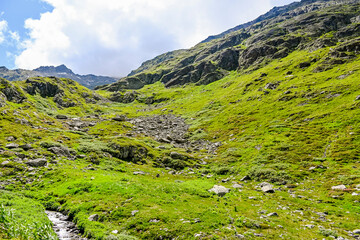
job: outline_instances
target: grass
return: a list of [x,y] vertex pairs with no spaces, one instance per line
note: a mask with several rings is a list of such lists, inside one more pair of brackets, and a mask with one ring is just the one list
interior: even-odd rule
[[[167,100],[151,105],[136,101],[128,104],[111,103],[86,104],[81,94],[82,88],[76,84],[71,86],[73,92],[63,86],[68,98],[75,99],[78,105],[70,108],[59,108],[52,99],[26,95],[28,102],[20,104],[10,103],[0,110],[0,144],[4,150],[0,158],[0,163],[11,160],[11,165],[1,165],[0,180],[6,190],[1,192],[0,199],[3,223],[26,229],[35,229],[34,220],[48,227],[42,206],[67,213],[75,222],[85,236],[95,239],[193,239],[198,236],[204,239],[232,239],[238,233],[254,240],[256,234],[261,234],[268,239],[304,239],[327,238],[338,236],[347,237],[347,231],[355,230],[360,219],[359,198],[351,194],[356,184],[360,184],[359,143],[359,104],[356,98],[360,93],[358,88],[359,70],[359,58],[334,67],[324,72],[313,72],[328,56],[329,49],[323,49],[313,52],[295,51],[286,58],[274,61],[253,72],[232,72],[223,79],[205,86],[187,85],[183,87],[165,88],[160,82],[148,85],[138,91],[142,98],[153,96]],[[110,120],[117,115],[124,114],[131,118],[171,113],[183,117],[190,126],[188,136],[190,140],[204,139],[220,143],[215,155],[204,151],[178,149],[169,144],[161,144],[146,136],[128,137],[133,128],[130,123]],[[68,129],[66,122],[55,118],[58,113],[96,123],[84,132]],[[148,153],[139,161],[118,158],[120,149],[130,147],[143,148]],[[58,156],[47,150],[51,146],[63,146],[73,150],[74,158]],[[46,167],[29,170],[24,160],[45,157],[49,163]],[[222,185],[232,190],[222,198],[207,191],[215,185]],[[274,194],[264,194],[257,185],[263,181],[271,182],[276,190]],[[10,142],[20,144],[31,143],[33,149],[29,150],[4,148]],[[190,156],[190,160],[174,162],[169,156],[171,152],[178,152]],[[333,191],[330,187],[344,183],[350,191]],[[311,65],[303,70],[297,66],[304,61],[310,61]],[[267,83],[280,83],[276,89],[266,89]],[[9,231],[3,228],[0,237],[11,238]],[[91,221],[87,218],[95,213],[99,215],[99,221]],[[15,119],[27,119],[31,124],[23,124]],[[239,189],[233,187],[233,183],[241,183],[243,187]],[[247,174],[252,180],[241,180]],[[267,216],[275,211],[278,216]],[[19,232],[17,238],[26,238]],[[13,135],[14,140],[6,140]],[[104,96],[109,94],[99,91]]]

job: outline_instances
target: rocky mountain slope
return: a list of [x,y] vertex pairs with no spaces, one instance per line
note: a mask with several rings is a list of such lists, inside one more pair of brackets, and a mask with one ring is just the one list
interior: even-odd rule
[[229,71],[238,70],[251,70],[265,64],[271,60],[283,58],[295,50],[302,50],[307,49],[312,51],[324,47],[335,46],[340,42],[345,42],[360,35],[358,1],[352,0],[330,1],[304,1],[283,7],[277,8],[251,22],[229,30],[219,35],[212,37],[190,49],[171,52],[164,54],[144,63],[139,69],[135,70],[127,77],[123,78],[116,83],[97,88],[112,91],[124,89],[139,89],[145,85],[160,81],[168,87],[176,85],[182,85],[190,83],[207,84],[220,79],[227,75]]
[[99,85],[108,84],[115,82],[118,79],[116,78],[104,76],[97,76],[92,74],[84,75],[75,74],[72,70],[68,68],[64,65],[60,65],[56,67],[52,66],[43,66],[33,70],[28,70],[20,69],[10,70],[5,67],[0,67],[0,77],[13,81],[25,80],[31,77],[41,76],[44,77],[48,77],[52,76],[62,78],[68,78],[73,80],[88,88],[92,89]]
[[90,239],[350,239],[360,239],[360,95],[359,83],[360,73],[359,2],[355,1],[320,1],[304,1],[282,8],[287,10],[250,25],[189,49],[166,53],[143,64],[139,69],[117,83],[92,91],[67,78],[47,77],[33,77],[26,80],[13,82],[1,78],[0,85],[0,239],[56,239],[44,210],[56,211],[66,215],[76,224],[81,235]]

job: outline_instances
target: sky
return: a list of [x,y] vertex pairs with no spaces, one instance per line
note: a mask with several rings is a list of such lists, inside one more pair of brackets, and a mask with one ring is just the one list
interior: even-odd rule
[[292,0],[159,0],[0,0],[0,66],[5,66],[10,69],[20,68],[27,69],[34,69],[40,66],[55,66],[64,64],[76,73],[104,75],[117,77],[126,76],[130,71],[139,67],[141,63],[167,51],[192,47],[211,35],[215,35],[233,27],[252,20],[268,11],[275,6],[281,6],[295,1]]

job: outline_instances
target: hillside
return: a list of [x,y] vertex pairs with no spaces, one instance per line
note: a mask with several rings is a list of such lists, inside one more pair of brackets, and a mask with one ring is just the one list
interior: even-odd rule
[[4,78],[11,81],[19,81],[28,79],[30,77],[35,77],[39,76],[46,77],[50,77],[52,76],[62,78],[68,78],[73,80],[90,89],[94,89],[97,86],[106,84],[110,84],[116,81],[117,79],[112,77],[102,76],[92,75],[94,74],[83,75],[75,74],[72,70],[68,68],[64,65],[60,65],[56,67],[52,66],[43,66],[33,70],[29,70],[21,69],[10,70],[5,67],[0,67],[0,77]]
[[360,239],[360,120],[360,30],[360,3],[356,1],[318,1],[312,0],[293,4],[274,10],[255,21],[208,40],[190,49],[166,53],[146,62],[138,69],[116,83],[101,87],[96,91],[92,91],[67,78],[49,77],[32,77],[26,80],[13,82],[0,79],[0,239],[56,239],[49,220],[45,216],[44,209],[64,213],[75,223],[81,235],[90,239],[336,239]]

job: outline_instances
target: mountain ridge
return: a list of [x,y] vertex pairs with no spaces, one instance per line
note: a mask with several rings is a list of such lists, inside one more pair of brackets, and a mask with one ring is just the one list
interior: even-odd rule
[[101,76],[90,74],[85,75],[75,74],[72,70],[68,68],[63,64],[58,66],[42,66],[38,68],[32,70],[18,69],[10,70],[5,67],[0,67],[0,76],[11,81],[18,81],[25,80],[30,77],[35,77],[39,76],[48,77],[52,76],[56,77],[67,78],[74,80],[78,82],[82,85],[88,88],[92,89],[99,85],[108,84],[115,82],[117,78],[105,76]]
[[[313,38],[332,31],[344,32],[343,36],[337,36],[344,39],[349,38],[346,33],[354,37],[359,36],[359,27],[356,19],[358,12],[357,1],[353,0],[332,1],[328,0],[306,0],[281,7],[277,7],[251,22],[229,30],[207,41],[198,44],[190,49],[173,51],[165,53],[143,63],[138,69],[131,72],[128,76],[121,79],[116,83],[105,86],[100,86],[95,89],[101,89],[115,91],[123,89],[139,89],[145,85],[159,81],[163,82],[166,86],[181,85],[190,83],[205,84],[218,80],[227,75],[230,71],[240,69],[247,69],[252,66],[256,68],[267,59],[284,57],[296,49],[310,47]],[[352,10],[344,8],[344,14],[337,15],[332,12],[346,5],[353,6]],[[333,37],[322,44],[329,44],[336,45],[337,38]],[[303,28],[300,26],[308,26],[309,20],[316,27]],[[266,39],[278,39],[272,42]],[[355,18],[353,26],[351,20]]]

